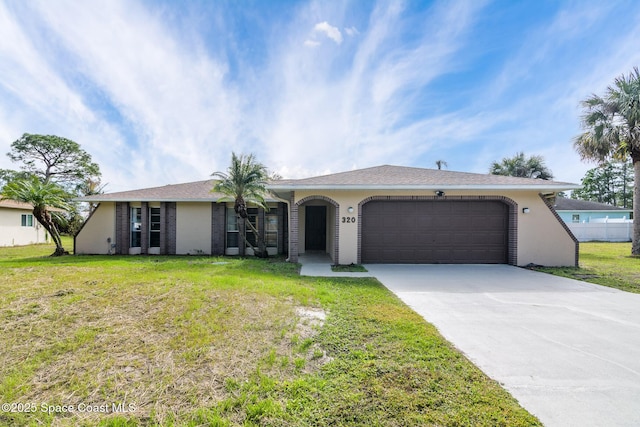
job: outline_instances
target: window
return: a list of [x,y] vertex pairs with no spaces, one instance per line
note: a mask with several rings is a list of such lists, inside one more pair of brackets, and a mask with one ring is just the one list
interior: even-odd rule
[[[247,216],[248,221],[259,232],[258,217],[258,208],[247,208],[248,218]],[[255,247],[257,244],[255,235],[252,230],[248,225],[246,228],[246,238],[250,245]]]
[[21,217],[21,226],[26,227],[33,227],[33,215],[31,214],[22,214]]
[[580,221],[580,215],[578,214],[573,214],[572,217],[572,223],[579,223]]
[[238,229],[237,218],[234,209],[227,207],[226,212],[226,248],[239,248],[239,235]]
[[142,209],[139,207],[132,207],[131,210],[131,228],[130,226],[131,234],[131,242],[130,247],[141,247],[141,231]]
[[160,214],[160,208],[156,207],[151,207],[149,210],[149,214],[150,218],[149,223],[149,247],[160,247],[160,231],[161,227]]
[[265,217],[265,238],[267,247],[277,247],[278,235],[278,213],[277,208],[271,208]]
[[[227,206],[226,215],[226,248],[239,248],[242,238],[239,234],[238,219],[233,208]],[[265,225],[264,236],[267,248],[277,248],[278,234],[278,212],[276,207],[265,214]],[[247,208],[248,221],[260,234],[260,228],[258,218],[259,208]],[[246,226],[246,238],[249,243],[247,247],[255,247],[257,244],[255,235],[249,226]]]

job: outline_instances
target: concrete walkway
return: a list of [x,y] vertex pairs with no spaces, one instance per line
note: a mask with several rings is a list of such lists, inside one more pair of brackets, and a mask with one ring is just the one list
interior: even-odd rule
[[489,376],[500,383],[527,409],[548,426],[640,426],[640,295],[504,265],[365,265],[369,272],[429,322],[435,325],[443,335]]
[[332,262],[328,254],[324,253],[306,253],[299,256],[299,262],[301,265],[300,275],[306,276],[325,277],[373,277],[372,273],[368,272],[333,272],[331,268]]

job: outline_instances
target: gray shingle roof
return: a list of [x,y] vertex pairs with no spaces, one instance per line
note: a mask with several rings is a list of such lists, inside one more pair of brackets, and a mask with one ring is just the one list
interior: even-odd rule
[[214,184],[214,180],[201,181],[163,186],[150,188],[88,196],[77,199],[83,201],[127,201],[131,202],[144,201],[215,201],[222,197],[222,193],[211,193]]
[[[455,188],[504,189],[558,190],[580,188],[575,184],[544,180],[503,176],[397,166],[385,165],[381,166],[301,179],[289,179],[273,181],[267,187],[274,191],[285,191],[308,188],[321,189],[396,189],[400,188],[415,189],[451,189]],[[216,201],[224,196],[220,193],[210,193],[215,180],[201,181],[91,196],[81,197],[78,201],[126,201],[130,202],[149,201]]]
[[387,165],[379,166],[315,177],[275,181],[269,187],[275,190],[291,190],[307,188],[389,188],[467,188],[471,187],[482,188],[499,188],[564,189],[579,188],[577,184],[536,179],[450,171],[446,170],[428,169]]
[[557,210],[567,210],[576,211],[580,210],[585,211],[631,211],[631,208],[626,209],[606,204],[590,201],[578,200],[566,198],[562,198],[558,197],[553,207]]

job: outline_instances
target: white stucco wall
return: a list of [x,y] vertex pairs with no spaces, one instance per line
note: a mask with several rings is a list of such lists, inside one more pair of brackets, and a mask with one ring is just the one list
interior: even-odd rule
[[116,236],[115,227],[115,202],[102,202],[85,223],[83,227],[75,239],[75,254],[107,254],[115,252],[115,240]]
[[[505,192],[491,191],[453,191],[446,191],[446,196],[503,196],[512,199],[517,205],[518,227],[517,238],[517,265],[526,265],[531,263],[550,266],[573,266],[575,262],[575,243],[571,237],[535,191],[509,191]],[[433,196],[434,192],[430,190],[418,191],[407,191],[403,190],[391,191],[362,191],[344,190],[323,191],[305,190],[295,192],[295,202],[310,196],[323,196],[331,198],[339,204],[339,264],[356,263],[358,256],[357,249],[358,237],[358,206],[361,201],[372,196],[410,196],[414,195]],[[356,217],[356,222],[342,222],[341,217]],[[523,207],[528,207],[530,211],[527,215],[522,213]],[[304,229],[304,221],[299,221],[299,229]],[[348,207],[353,207],[353,213],[348,213]]]
[[33,226],[21,226],[21,216],[24,214],[32,215],[32,210],[25,210],[21,209],[0,207],[0,246],[17,246],[41,243],[46,243],[48,237],[45,229],[33,217]]
[[179,202],[176,206],[176,254],[196,254],[200,253],[207,254],[211,254],[211,220],[212,212],[211,203],[197,203]]

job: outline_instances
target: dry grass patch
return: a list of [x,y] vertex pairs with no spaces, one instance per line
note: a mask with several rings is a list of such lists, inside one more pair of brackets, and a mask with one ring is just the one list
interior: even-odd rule
[[[187,416],[195,407],[212,405],[228,397],[226,389],[229,379],[237,378],[241,381],[249,377],[273,350],[278,357],[291,357],[298,335],[296,309],[299,303],[292,298],[281,298],[268,294],[215,285],[213,278],[198,283],[162,273],[145,278],[149,271],[141,271],[134,278],[130,274],[131,261],[124,260],[111,267],[110,277],[101,278],[100,268],[54,264],[24,268],[19,286],[14,283],[15,273],[0,276],[0,284],[3,295],[0,306],[2,346],[12,350],[0,353],[0,388],[4,401],[37,402],[49,405],[99,405],[124,402],[135,404],[135,418],[162,423]],[[85,422],[102,418],[104,414],[77,414],[56,415],[57,425],[75,425],[81,419]],[[206,268],[215,277],[216,265]],[[205,262],[190,265],[200,269]]]
[[[31,257],[21,247],[19,256],[0,248],[0,371],[0,401],[37,405],[34,413],[0,411],[0,425],[107,426],[162,425],[249,425],[308,426],[343,425],[479,425],[530,426],[538,422],[494,382],[487,378],[417,315],[373,279],[302,278],[297,273],[297,266],[277,260],[221,259],[206,257]],[[50,412],[39,410],[43,404],[48,408],[59,404],[61,409]],[[120,405],[129,412],[114,412],[111,404]],[[82,405],[97,408],[91,412],[76,410]],[[72,405],[76,411],[62,410],[62,405]],[[106,404],[107,412],[96,411]]]

